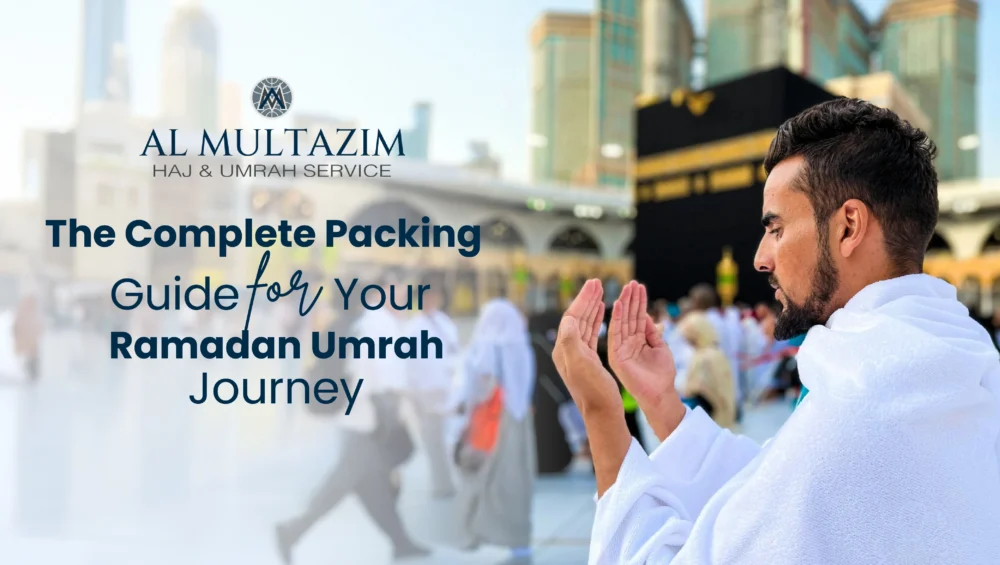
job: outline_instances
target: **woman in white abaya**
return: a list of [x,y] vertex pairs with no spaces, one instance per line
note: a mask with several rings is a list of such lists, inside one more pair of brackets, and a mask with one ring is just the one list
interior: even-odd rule
[[495,446],[480,468],[466,475],[459,507],[468,547],[473,548],[482,543],[512,548],[512,558],[508,564],[531,564],[531,521],[533,482],[536,470],[536,453],[532,409],[532,400],[535,377],[535,360],[525,319],[512,303],[504,299],[494,299],[484,306],[472,337],[465,363],[465,405],[468,413],[491,397],[495,387],[501,388],[503,409]]

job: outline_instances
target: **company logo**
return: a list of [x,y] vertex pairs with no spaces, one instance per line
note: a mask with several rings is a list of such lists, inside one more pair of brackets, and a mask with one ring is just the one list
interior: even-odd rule
[[[211,132],[204,128],[198,135],[193,132],[180,133],[175,127],[165,131],[151,130],[140,156],[171,157],[186,157],[190,151],[198,151],[197,156],[233,157],[237,156],[246,157],[258,156],[267,157],[358,157],[405,156],[402,129],[384,131],[379,129],[345,127],[321,128],[296,127],[292,128],[254,128],[245,130],[241,128]],[[288,84],[279,78],[270,77],[262,80],[254,87],[251,98],[255,111],[267,118],[277,118],[290,111],[293,101],[292,92]],[[200,152],[197,148],[200,136]]]
[[269,118],[276,118],[286,113],[291,106],[293,99],[291,89],[282,79],[272,77],[261,80],[254,89],[252,95],[253,106],[260,115]]

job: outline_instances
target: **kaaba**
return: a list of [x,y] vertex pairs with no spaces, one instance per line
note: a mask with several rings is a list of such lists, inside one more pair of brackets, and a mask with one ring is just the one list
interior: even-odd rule
[[667,99],[636,110],[635,237],[633,244],[636,279],[646,284],[651,299],[677,300],[699,282],[717,285],[725,302],[734,299],[749,303],[774,299],[766,276],[756,272],[752,263],[761,237],[762,189],[766,179],[762,162],[781,123],[814,105],[837,97],[802,76],[781,67],[747,76],[696,93],[678,89]]

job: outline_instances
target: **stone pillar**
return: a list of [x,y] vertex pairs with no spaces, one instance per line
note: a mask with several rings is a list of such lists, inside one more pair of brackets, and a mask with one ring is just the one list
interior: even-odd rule
[[951,248],[953,256],[958,260],[963,260],[978,256],[981,252],[986,241],[997,226],[997,219],[985,219],[959,223],[945,221],[939,222],[938,231],[947,242]]

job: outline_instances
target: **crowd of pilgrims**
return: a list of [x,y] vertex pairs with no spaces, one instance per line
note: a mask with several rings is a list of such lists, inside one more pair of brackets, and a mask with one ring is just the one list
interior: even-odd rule
[[721,426],[732,428],[737,426],[742,417],[743,407],[778,398],[798,399],[801,389],[795,363],[795,352],[806,336],[801,335],[788,340],[776,340],[773,333],[779,306],[759,302],[754,308],[744,304],[721,307],[714,289],[707,284],[694,287],[688,296],[669,306],[663,301],[654,302],[651,313],[673,355],[677,369],[675,386],[690,407],[700,406]]
[[[308,378],[364,378],[364,386],[349,416],[342,415],[342,406],[310,404],[317,416],[326,416],[340,428],[341,457],[297,513],[275,525],[278,550],[285,564],[292,562],[296,545],[310,529],[348,495],[356,495],[368,515],[392,543],[394,561],[434,556],[427,544],[413,538],[401,518],[397,505],[401,484],[400,468],[411,460],[416,449],[422,449],[429,468],[429,489],[434,498],[453,500],[454,521],[463,530],[455,537],[460,549],[473,551],[483,545],[510,548],[509,563],[531,563],[532,507],[533,484],[537,471],[533,400],[536,382],[536,356],[526,318],[511,301],[497,297],[482,306],[470,336],[463,336],[455,322],[442,310],[443,295],[432,286],[424,295],[422,310],[406,312],[385,308],[374,310],[343,310],[333,313],[325,330],[356,335],[413,335],[425,331],[443,342],[445,353],[440,359],[317,359],[304,371]],[[400,273],[386,273],[376,283],[384,287],[402,282]],[[449,427],[458,419],[460,434],[450,434]]]
[[[432,555],[426,544],[412,538],[398,512],[399,469],[420,448],[429,469],[429,489],[435,498],[451,498],[461,529],[459,547],[470,550],[486,545],[510,548],[509,564],[532,563],[532,498],[534,479],[540,473],[589,467],[588,445],[583,420],[550,362],[561,311],[527,317],[509,300],[495,297],[481,308],[471,334],[465,337],[442,307],[443,295],[431,289],[420,312],[397,312],[390,310],[337,312],[326,330],[375,335],[408,335],[425,330],[445,343],[445,358],[417,360],[369,359],[316,361],[306,372],[318,378],[347,375],[365,378],[365,388],[350,417],[328,415],[340,426],[345,454],[298,513],[276,525],[278,549],[286,563],[291,563],[297,542],[349,493],[357,496],[368,514],[391,541],[396,560]],[[773,399],[796,399],[800,387],[794,361],[798,340],[778,341],[772,338],[776,312],[769,304],[721,306],[713,287],[701,284],[676,303],[654,302],[650,312],[674,355],[678,371],[676,386],[690,406],[702,406],[719,424],[737,429],[744,406]],[[623,389],[626,416],[634,435],[645,445],[637,405]],[[569,464],[553,463],[553,433],[560,436],[570,457]],[[460,434],[448,434],[449,424],[458,419]],[[598,351],[606,358],[606,344],[602,338]],[[396,284],[391,273],[380,284]]]
[[[764,402],[787,400],[794,403],[802,392],[794,357],[805,335],[786,340],[776,340],[773,333],[779,305],[765,303],[722,306],[712,285],[700,284],[692,288],[688,295],[672,303],[662,300],[652,301],[649,313],[664,341],[670,349],[677,369],[675,387],[686,404],[692,408],[700,406],[721,426],[737,431],[745,409]],[[648,450],[655,447],[644,433],[637,403],[622,387],[623,402],[630,431]],[[607,367],[606,333],[611,314],[608,309],[598,345],[598,352]],[[564,420],[576,422],[578,432],[583,432],[582,419],[575,415]],[[586,442],[578,440],[582,450],[586,455]]]
[[[450,499],[462,529],[459,546],[470,550],[486,545],[510,548],[510,564],[531,563],[533,479],[540,473],[589,467],[588,445],[583,420],[550,362],[561,311],[527,317],[509,300],[496,297],[482,306],[470,334],[464,335],[442,307],[445,297],[434,287],[425,296],[422,311],[337,309],[337,300],[328,301],[312,321],[298,316],[294,308],[275,312],[286,332],[332,331],[357,335],[417,335],[424,329],[446,344],[443,359],[307,359],[286,369],[306,378],[364,378],[364,387],[349,417],[342,414],[343,405],[312,403],[302,408],[330,421],[340,437],[341,457],[297,513],[276,524],[277,549],[285,562],[292,563],[296,545],[318,521],[350,495],[356,496],[369,516],[391,541],[395,560],[433,555],[427,545],[412,538],[399,514],[400,470],[421,449],[429,471],[429,489],[435,498]],[[650,313],[672,352],[678,369],[676,386],[689,406],[701,406],[720,425],[737,429],[745,406],[777,398],[796,399],[800,388],[794,362],[798,340],[778,341],[772,338],[776,312],[769,304],[722,306],[711,285],[698,285],[676,303],[653,302]],[[18,355],[30,380],[38,376],[38,355],[43,316],[35,296],[24,298],[10,324]],[[635,437],[649,449],[653,448],[644,436],[636,402],[622,389],[626,418]],[[402,283],[403,273],[386,272],[376,282],[384,286]],[[568,460],[554,462],[554,434],[559,437]],[[607,319],[598,351],[605,359]],[[200,324],[192,320],[181,325],[193,329]],[[131,324],[147,325],[143,319],[132,319]]]

